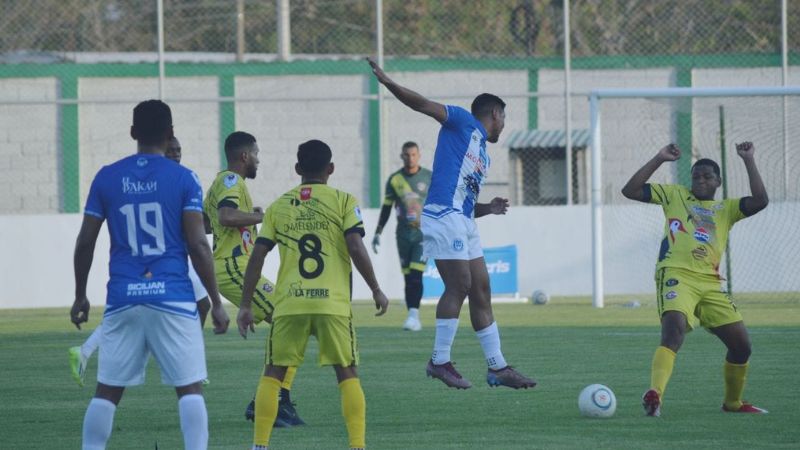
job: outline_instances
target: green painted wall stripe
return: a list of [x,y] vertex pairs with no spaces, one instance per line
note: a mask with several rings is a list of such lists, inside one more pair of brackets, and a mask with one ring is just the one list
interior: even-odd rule
[[[80,170],[78,105],[60,105],[60,116],[61,168],[62,212],[75,213],[80,212],[80,201],[79,197],[80,181]],[[78,95],[78,78],[70,75],[59,76],[60,99],[76,99]]]
[[[235,104],[232,102],[221,102],[219,106],[219,141],[220,163],[220,170],[227,169],[227,162],[224,150],[224,142],[228,135],[236,130]],[[224,97],[235,97],[235,77],[232,75],[221,75],[219,78],[219,96]]]
[[[538,129],[538,97],[533,96],[528,99],[528,129]],[[528,70],[528,92],[538,92],[538,70]]]
[[[290,62],[213,64],[209,63],[169,63],[164,67],[168,77],[196,76],[249,76],[315,74],[338,75],[365,75],[369,73],[368,65],[362,60],[318,60],[314,61],[294,61]],[[611,69],[665,67],[715,68],[720,67],[781,67],[781,54],[725,54],[721,55],[671,55],[631,56],[625,55],[580,57],[572,59],[572,68],[576,70],[587,69]],[[386,70],[399,71],[493,70],[520,70],[563,69],[563,57],[532,58],[526,57],[514,58],[501,58],[447,59],[387,59]],[[152,63],[140,64],[107,63],[97,64],[83,64],[66,63],[62,64],[16,64],[0,65],[0,78],[61,76],[86,77],[154,77],[158,75],[157,65]],[[789,59],[791,65],[800,65],[800,52],[792,52]]]
[[[368,113],[369,129],[369,208],[380,208],[381,198],[381,153],[380,114],[379,103],[377,99],[369,101],[369,109]],[[378,80],[373,76],[369,76],[369,93],[373,95],[377,95],[379,89]]]
[[[679,112],[676,114],[677,142],[678,146],[684,153],[683,157],[678,160],[678,182],[683,185],[689,187],[691,184],[691,171],[693,147],[692,112]],[[679,68],[676,73],[676,83],[677,87],[692,87],[692,70],[687,68]]]

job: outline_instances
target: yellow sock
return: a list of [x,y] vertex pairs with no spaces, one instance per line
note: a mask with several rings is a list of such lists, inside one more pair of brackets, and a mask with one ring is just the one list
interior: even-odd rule
[[671,375],[673,369],[676,356],[675,352],[668,348],[660,345],[656,350],[653,357],[651,369],[651,388],[656,390],[662,398]]
[[341,393],[342,414],[343,414],[349,438],[349,443],[351,448],[365,448],[366,414],[366,404],[364,395],[359,378],[350,378],[341,382],[339,386]]
[[268,446],[271,433],[278,411],[278,396],[281,385],[281,383],[278,379],[270,377],[262,376],[256,392],[255,405],[254,436],[253,443],[257,446]]
[[288,367],[285,374],[284,379],[281,384],[281,388],[288,390],[291,390],[292,385],[297,371],[297,367]]
[[724,364],[724,380],[725,384],[724,397],[724,403],[726,408],[730,410],[738,410],[742,404],[742,396],[745,384],[749,364],[735,364],[731,363],[726,360]]

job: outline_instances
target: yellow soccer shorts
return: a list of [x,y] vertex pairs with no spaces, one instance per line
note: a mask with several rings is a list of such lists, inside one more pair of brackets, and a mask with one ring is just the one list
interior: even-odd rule
[[700,325],[706,328],[714,328],[743,320],[735,305],[722,287],[722,280],[715,275],[698,273],[683,269],[666,267],[658,269],[656,273],[657,303],[660,318],[666,311],[678,311],[684,314],[690,329],[694,327],[692,317],[699,319]]
[[267,364],[278,366],[295,367],[300,365],[303,361],[309,337],[315,336],[319,346],[318,364],[322,366],[335,365],[346,367],[358,365],[359,357],[355,332],[351,317],[324,314],[283,315],[274,319],[267,342],[266,357]]
[[[243,282],[248,259],[247,257],[232,257],[214,260],[216,278],[220,294],[238,307],[241,302]],[[254,291],[252,302],[252,311],[256,325],[271,315],[274,308],[275,285],[261,275]]]

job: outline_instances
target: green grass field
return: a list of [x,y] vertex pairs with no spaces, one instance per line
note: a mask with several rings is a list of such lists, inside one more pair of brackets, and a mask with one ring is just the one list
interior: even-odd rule
[[[601,310],[591,308],[588,301],[555,299],[548,306],[496,305],[506,359],[525,373],[534,375],[540,383],[534,390],[520,391],[487,387],[481,350],[464,314],[452,355],[460,371],[476,385],[468,391],[456,391],[425,377],[424,369],[433,341],[433,307],[423,308],[423,332],[402,332],[403,305],[394,301],[386,317],[375,318],[368,304],[354,306],[361,352],[361,375],[368,406],[367,444],[370,449],[503,449],[606,448],[610,449],[729,448],[800,448],[800,388],[797,383],[800,361],[800,300],[739,302],[751,333],[754,350],[745,398],[771,411],[767,416],[721,414],[723,345],[701,329],[690,334],[680,352],[659,420],[643,416],[639,398],[648,385],[650,359],[659,339],[654,306],[646,302],[641,308],[629,309],[613,303]],[[81,343],[101,318],[98,307],[87,328],[79,332],[68,323],[67,309],[2,311],[0,322],[0,363],[2,370],[0,421],[3,429],[0,449],[79,448],[83,415],[93,392],[97,358],[90,362],[86,388],[79,388],[69,376],[66,348]],[[263,361],[264,327],[258,328],[256,336],[244,341],[234,330],[217,337],[206,331],[207,357],[211,383],[205,390],[210,420],[210,449],[249,449],[253,426],[243,418],[243,410],[253,395]],[[311,344],[295,382],[293,397],[308,426],[275,430],[271,443],[273,449],[329,449],[348,447],[333,370],[316,366],[316,344]],[[174,390],[161,385],[156,366],[151,360],[146,385],[128,389],[117,411],[109,449],[164,449],[183,449]],[[613,388],[619,405],[612,419],[585,419],[578,414],[577,397],[582,387],[599,382]]]

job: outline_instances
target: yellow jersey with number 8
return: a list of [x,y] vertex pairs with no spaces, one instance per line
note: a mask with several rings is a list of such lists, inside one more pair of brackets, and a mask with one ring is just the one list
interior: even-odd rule
[[256,241],[271,247],[276,244],[280,254],[280,266],[277,279],[274,318],[290,315],[309,314],[351,315],[352,277],[351,261],[345,238],[350,233],[365,234],[360,209],[354,196],[324,184],[303,184],[287,192],[269,206],[265,213],[260,232]]

